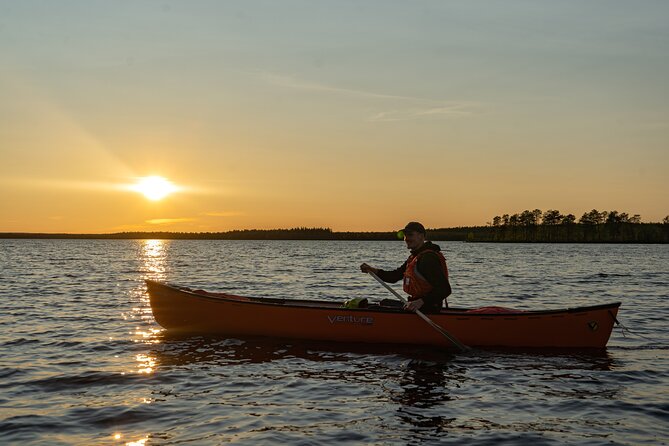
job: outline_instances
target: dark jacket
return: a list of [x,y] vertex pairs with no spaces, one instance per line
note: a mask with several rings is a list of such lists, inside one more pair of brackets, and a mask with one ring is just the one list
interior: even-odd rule
[[[434,288],[426,295],[422,297],[424,304],[420,310],[424,313],[439,312],[442,307],[443,303],[451,293],[451,286],[442,268],[439,258],[435,255],[423,255],[418,259],[417,266],[418,271]],[[402,280],[407,266],[408,259],[397,269],[390,271],[379,270],[377,274],[384,282],[395,283]],[[441,251],[439,246],[427,240],[420,248],[411,251],[412,256],[422,253],[427,250],[436,251]]]

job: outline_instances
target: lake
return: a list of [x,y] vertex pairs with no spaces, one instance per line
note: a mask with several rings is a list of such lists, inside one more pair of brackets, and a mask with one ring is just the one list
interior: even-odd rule
[[599,353],[568,352],[476,351],[469,354],[452,354],[439,349],[314,343],[267,339],[237,339],[169,336],[153,320],[143,279],[149,278],[192,287],[252,296],[335,300],[366,297],[373,301],[391,297],[387,290],[357,269],[362,261],[388,270],[399,266],[408,256],[403,242],[307,241],[103,240],[0,240],[0,434],[1,444],[100,444],[104,445],[237,444],[519,444],[656,445],[669,443],[669,245],[483,244],[440,242],[448,261],[453,289],[449,304],[460,307],[497,305],[523,309],[551,309],[622,301],[619,319],[630,331],[615,328],[607,349]]

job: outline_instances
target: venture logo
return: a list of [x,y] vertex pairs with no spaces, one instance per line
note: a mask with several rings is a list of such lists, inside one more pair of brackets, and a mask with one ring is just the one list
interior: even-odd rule
[[327,315],[328,319],[331,324],[343,323],[354,324],[372,325],[374,322],[374,317],[352,316],[331,316]]

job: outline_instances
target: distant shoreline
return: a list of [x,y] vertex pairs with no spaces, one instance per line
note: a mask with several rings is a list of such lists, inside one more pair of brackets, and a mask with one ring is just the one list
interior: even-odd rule
[[[669,243],[669,224],[655,223],[605,223],[593,225],[578,224],[562,225],[502,226],[480,226],[428,229],[428,239],[435,241],[450,241],[516,243],[644,243],[664,244]],[[294,228],[288,229],[254,230],[236,230],[224,232],[128,232],[93,234],[0,232],[0,239],[105,239],[118,240],[141,239],[190,240],[320,240],[385,241],[398,240],[397,233],[384,231],[356,232],[335,232],[328,228]]]

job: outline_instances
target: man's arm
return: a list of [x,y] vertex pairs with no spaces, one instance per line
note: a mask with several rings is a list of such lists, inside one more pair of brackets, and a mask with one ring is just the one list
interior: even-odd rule
[[391,271],[378,270],[377,274],[379,278],[386,282],[391,283],[395,283],[403,279],[404,274],[406,267],[406,261],[403,265],[396,269]]
[[406,266],[406,261],[404,264],[398,268],[394,270],[390,271],[385,271],[381,269],[374,268],[364,263],[361,266],[361,271],[366,273],[370,272],[374,272],[379,278],[385,282],[391,283],[395,283],[402,280]]

